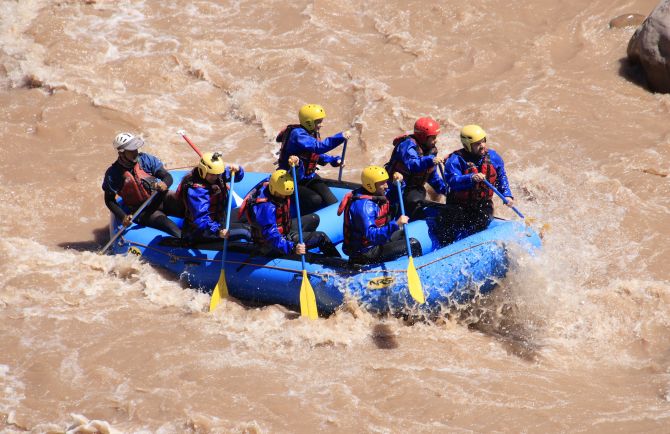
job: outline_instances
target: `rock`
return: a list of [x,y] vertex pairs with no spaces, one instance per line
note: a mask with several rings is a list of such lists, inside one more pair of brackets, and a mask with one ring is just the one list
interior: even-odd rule
[[609,28],[617,28],[636,27],[643,23],[646,17],[640,14],[631,13],[618,16],[612,19],[609,23]]
[[659,4],[635,32],[629,42],[627,50],[628,59],[632,63],[641,65],[644,71],[650,89],[656,92],[670,93],[670,0],[662,0]]

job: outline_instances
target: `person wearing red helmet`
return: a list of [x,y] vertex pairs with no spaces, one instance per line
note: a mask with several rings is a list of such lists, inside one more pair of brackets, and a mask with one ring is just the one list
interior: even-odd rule
[[421,117],[415,122],[413,134],[407,134],[395,138],[393,142],[394,148],[390,160],[384,165],[391,177],[396,173],[402,174],[405,181],[405,186],[403,194],[403,198],[408,216],[413,220],[423,217],[421,206],[426,199],[425,183],[428,182],[435,191],[440,194],[447,194],[447,187],[436,169],[436,165],[441,163],[442,159],[437,156],[436,141],[440,131],[439,124],[433,119],[429,117]]

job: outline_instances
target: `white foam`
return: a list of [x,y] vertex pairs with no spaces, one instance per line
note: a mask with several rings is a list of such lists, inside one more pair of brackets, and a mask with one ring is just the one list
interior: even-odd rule
[[16,372],[18,369],[12,366],[0,364],[0,413],[4,414],[13,415],[15,409],[19,408],[21,402],[26,398],[25,393],[25,386]]

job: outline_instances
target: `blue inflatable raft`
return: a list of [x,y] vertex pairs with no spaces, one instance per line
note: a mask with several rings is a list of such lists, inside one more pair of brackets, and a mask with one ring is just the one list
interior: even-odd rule
[[[426,313],[437,312],[454,302],[461,303],[471,299],[474,294],[490,292],[507,273],[509,266],[510,245],[515,244],[523,248],[514,250],[532,252],[541,246],[539,236],[522,222],[495,219],[486,230],[466,237],[446,246],[439,246],[434,238],[430,219],[408,223],[409,234],[421,242],[423,255],[413,259],[425,293],[426,303],[418,306],[407,290],[407,257],[371,266],[350,265],[343,253],[343,259],[325,257],[317,253],[308,255],[307,272],[316,297],[318,311],[322,314],[332,313],[348,299],[353,298],[370,311],[381,313]],[[229,242],[225,266],[225,274],[230,295],[243,302],[266,305],[279,304],[299,311],[299,297],[302,275],[300,256],[276,257],[258,256],[252,245],[244,242]],[[180,241],[156,229],[134,224],[110,248],[116,254],[132,253],[140,256],[149,263],[169,270],[198,289],[211,293],[220,275],[222,252],[222,241],[196,246],[184,246]],[[318,211],[320,222],[318,229],[327,233],[340,250],[343,237],[342,216],[337,216],[337,203]],[[243,181],[235,184],[235,191],[241,198],[268,174],[247,172]],[[327,181],[332,191],[338,199],[359,185],[345,182]],[[174,190],[187,171],[172,171]],[[112,236],[118,230],[119,222],[112,216],[110,231]],[[173,218],[180,226],[182,220]]]

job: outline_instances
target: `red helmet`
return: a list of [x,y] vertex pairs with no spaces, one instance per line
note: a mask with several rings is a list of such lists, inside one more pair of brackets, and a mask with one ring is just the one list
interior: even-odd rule
[[420,144],[425,143],[429,136],[436,136],[440,133],[440,129],[439,125],[436,121],[429,117],[422,117],[417,120],[414,125],[414,135],[417,140]]

